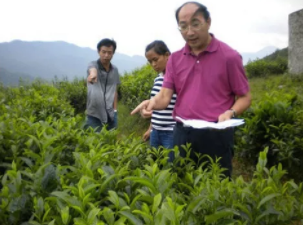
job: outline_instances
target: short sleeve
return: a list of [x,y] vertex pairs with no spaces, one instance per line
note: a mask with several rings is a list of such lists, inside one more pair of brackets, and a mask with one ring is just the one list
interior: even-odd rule
[[116,69],[116,83],[117,85],[121,84],[120,77],[120,75],[117,68]]
[[171,55],[168,60],[165,71],[164,81],[162,87],[164,87],[170,89],[175,90],[174,78],[173,61],[173,55]]
[[230,56],[227,61],[227,68],[230,86],[232,90],[232,91],[235,95],[240,96],[244,95],[249,91],[249,87],[248,80],[245,74],[245,72],[240,54],[236,52]]

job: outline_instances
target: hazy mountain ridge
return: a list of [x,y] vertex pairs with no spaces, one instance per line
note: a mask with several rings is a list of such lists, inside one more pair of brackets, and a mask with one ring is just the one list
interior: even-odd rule
[[[87,65],[92,61],[98,59],[97,51],[89,48],[84,48],[68,43],[62,41],[54,42],[35,42],[14,41],[6,43],[0,43],[0,67],[4,68],[12,73],[24,73],[29,74],[34,77],[40,77],[46,79],[51,79],[55,76],[62,77],[67,77],[72,79],[75,77],[82,77],[86,76]],[[146,59],[142,56],[130,56],[116,52],[112,61],[118,68],[120,73],[129,72],[136,68],[146,64]]]
[[[76,77],[85,77],[87,66],[91,61],[99,59],[98,58],[97,50],[85,47],[80,47],[76,45],[61,41],[51,42],[44,42],[40,41],[28,42],[16,40],[11,42],[0,43],[0,81],[6,85],[17,84],[20,77],[26,80],[32,80],[38,77],[44,79],[51,80],[56,76],[60,78],[65,77],[71,80]],[[137,55],[131,56],[117,52],[116,52],[112,61],[118,68],[121,75],[125,72],[130,72],[137,68],[139,68],[147,63],[145,57]],[[269,55],[277,50],[277,48],[273,46],[269,46],[255,53],[240,53],[242,56],[244,66],[250,60],[254,60],[258,58],[262,58]]]
[[0,81],[3,85],[8,86],[10,86],[17,85],[19,82],[21,80],[25,82],[30,82],[34,80],[34,77],[31,76],[27,74],[19,73],[12,73],[3,68],[0,67]]
[[263,58],[271,54],[277,50],[278,50],[278,48],[274,46],[268,46],[256,52],[246,52],[240,53],[242,57],[243,61],[244,66],[245,65],[247,64],[249,60],[253,61],[254,60]]

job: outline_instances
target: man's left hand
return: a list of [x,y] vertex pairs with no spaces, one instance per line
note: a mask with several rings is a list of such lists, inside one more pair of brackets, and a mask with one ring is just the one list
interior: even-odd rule
[[221,122],[231,119],[233,115],[233,111],[229,110],[225,111],[224,113],[220,114],[218,118],[218,122]]

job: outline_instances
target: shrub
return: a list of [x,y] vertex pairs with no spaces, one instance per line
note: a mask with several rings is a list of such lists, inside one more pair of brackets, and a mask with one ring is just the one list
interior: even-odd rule
[[236,147],[240,157],[252,162],[256,161],[258,155],[261,149],[268,147],[269,151],[269,165],[271,166],[281,162],[289,172],[289,176],[299,178],[302,180],[303,150],[303,127],[302,112],[296,104],[298,104],[296,95],[286,94],[278,94],[276,91],[271,94],[267,94],[257,103],[252,106],[248,112],[244,115],[245,119],[245,126],[238,129]]
[[[296,183],[292,181],[282,181],[286,171],[282,169],[282,164],[267,169],[267,149],[259,154],[259,160],[252,180],[246,183],[241,176],[232,181],[224,177],[218,160],[212,160],[205,168],[197,167],[189,157],[180,158],[178,148],[173,149],[177,159],[172,163],[167,163],[168,155],[171,150],[151,148],[132,136],[117,140],[117,131],[103,131],[97,134],[90,129],[86,131],[81,129],[81,116],[61,112],[71,108],[67,102],[59,101],[56,106],[53,101],[48,109],[47,99],[52,95],[57,98],[59,92],[55,87],[35,84],[35,86],[17,89],[0,89],[1,102],[0,109],[0,154],[1,165],[8,169],[1,174],[0,201],[0,224],[7,225],[31,224],[35,225],[50,224],[76,225],[101,224],[181,224],[289,224],[303,219],[303,183]],[[297,117],[291,108],[295,106],[295,99],[289,95],[287,103],[283,101],[275,106],[267,107],[265,103],[261,107],[270,112],[269,116],[265,113],[255,113],[270,121],[282,120],[292,123]],[[46,108],[45,117],[27,113],[34,110],[30,107]],[[188,156],[190,155],[190,145],[184,146]],[[21,115],[24,110],[26,116]]]
[[75,114],[84,113],[86,109],[87,91],[87,83],[86,79],[80,79],[76,78],[71,82],[70,82],[66,79],[65,79],[61,81],[57,79],[53,80],[53,84],[59,91],[61,99],[62,98],[68,101],[71,106],[75,109]]
[[288,63],[286,58],[278,57],[275,61],[271,61],[262,59],[260,59],[253,61],[248,62],[248,63],[245,67],[247,73],[249,78],[260,77],[264,77],[269,75],[273,75],[282,74],[286,72],[288,67]]
[[140,103],[144,100],[149,99],[152,86],[153,86],[154,80],[157,75],[155,71],[152,69],[150,65],[145,65],[147,66],[144,66],[140,69],[135,70],[131,73],[126,73],[121,79],[120,92],[122,97],[122,101],[129,109],[133,109],[134,108]]

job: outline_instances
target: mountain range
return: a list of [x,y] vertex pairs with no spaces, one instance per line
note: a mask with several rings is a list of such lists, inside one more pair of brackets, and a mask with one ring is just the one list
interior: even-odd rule
[[[63,41],[53,42],[42,42],[38,41],[32,42],[19,41],[0,43],[0,82],[4,73],[19,77],[21,74],[26,75],[27,78],[32,77],[36,78],[39,77],[43,79],[50,80],[57,76],[58,78],[67,77],[68,79],[72,79],[76,77],[85,77],[88,63],[99,58],[97,51],[90,48],[83,48]],[[142,66],[147,63],[145,57],[141,56],[130,56],[116,52],[112,61],[118,68],[120,74],[122,75],[126,72],[129,72]]]
[[[98,58],[97,51],[90,48],[84,48],[76,45],[61,41],[53,42],[44,42],[38,41],[30,42],[15,40],[15,41],[0,43],[0,81],[5,85],[13,85],[18,84],[18,80],[21,79],[31,81],[38,77],[47,80],[52,80],[55,76],[59,78],[68,78],[70,81],[76,77],[85,77],[88,63]],[[130,56],[116,52],[112,61],[118,68],[121,75],[122,75],[126,72],[130,72],[135,69],[139,68],[147,63],[145,57],[137,55],[133,56]],[[250,60],[265,57],[278,49],[272,46],[269,46],[255,53],[241,53],[244,65]]]
[[245,66],[250,60],[252,61],[254,60],[263,58],[271,54],[277,50],[278,50],[278,48],[273,46],[268,46],[256,52],[246,52],[240,53],[242,57],[243,63]]

